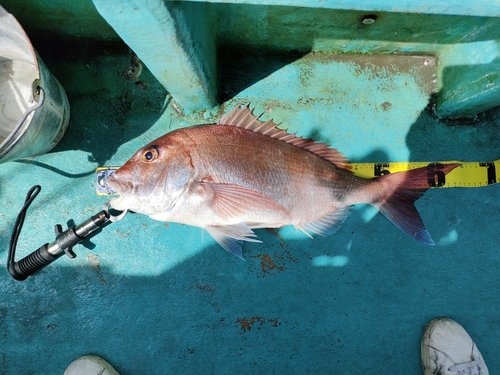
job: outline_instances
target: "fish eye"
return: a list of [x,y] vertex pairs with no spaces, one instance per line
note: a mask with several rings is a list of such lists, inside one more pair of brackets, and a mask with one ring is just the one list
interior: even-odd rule
[[147,162],[151,162],[157,159],[159,155],[157,148],[153,146],[151,147],[150,147],[145,150],[144,151],[142,155],[143,160]]

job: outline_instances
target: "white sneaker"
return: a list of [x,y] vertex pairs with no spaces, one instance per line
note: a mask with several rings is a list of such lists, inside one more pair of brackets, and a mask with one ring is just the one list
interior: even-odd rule
[[86,355],[79,358],[72,362],[67,368],[64,373],[64,375],[119,375],[118,373],[108,362],[101,358],[93,355]]
[[423,371],[425,375],[488,375],[489,373],[481,354],[474,342],[462,326],[454,320],[446,318],[438,318],[431,321],[424,330],[421,343],[421,354]]

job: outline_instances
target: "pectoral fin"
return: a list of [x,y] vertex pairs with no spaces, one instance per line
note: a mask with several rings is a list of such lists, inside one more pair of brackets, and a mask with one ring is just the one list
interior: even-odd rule
[[239,224],[224,226],[214,226],[205,228],[212,237],[225,249],[237,257],[243,260],[242,251],[242,241],[257,242],[262,242],[254,238],[257,236],[245,223],[241,223]]
[[210,207],[223,219],[230,219],[238,217],[249,211],[260,210],[260,211],[269,210],[278,211],[288,216],[288,211],[283,207],[271,198],[255,191],[233,184],[225,184],[206,182],[199,182],[197,187],[198,193],[206,198]]

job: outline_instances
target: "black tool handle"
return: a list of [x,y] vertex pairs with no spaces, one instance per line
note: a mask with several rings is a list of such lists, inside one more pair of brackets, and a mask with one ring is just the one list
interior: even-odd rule
[[39,270],[51,263],[65,253],[72,259],[77,255],[72,251],[72,247],[91,235],[97,233],[96,229],[102,228],[110,222],[119,220],[125,215],[127,210],[118,216],[111,216],[106,208],[75,227],[72,227],[63,232],[61,225],[55,225],[56,238],[54,242],[42,246],[32,253],[19,261],[15,263],[15,255],[17,243],[22,229],[26,214],[28,208],[42,188],[38,184],[31,188],[26,197],[25,203],[19,213],[15,223],[8,253],[7,266],[8,271],[15,280],[22,281]]
[[55,255],[52,254],[47,251],[48,247],[48,244],[45,244],[35,251],[30,254],[19,261],[8,264],[8,270],[13,278],[19,281],[23,281],[29,276],[36,272],[60,257],[63,253]]

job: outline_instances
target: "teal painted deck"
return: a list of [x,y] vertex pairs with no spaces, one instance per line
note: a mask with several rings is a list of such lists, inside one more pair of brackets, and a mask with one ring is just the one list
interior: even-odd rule
[[[498,344],[500,337],[499,309],[500,267],[498,219],[500,187],[495,185],[483,188],[431,190],[416,205],[437,246],[431,247],[415,242],[368,206],[357,206],[334,236],[311,239],[289,227],[280,230],[283,241],[262,230],[257,232],[263,244],[244,244],[244,262],[227,253],[199,228],[156,222],[142,215],[128,214],[122,221],[110,225],[92,239],[95,248],[76,247],[77,259],[61,258],[23,283],[12,280],[4,267],[0,285],[0,365],[4,374],[62,374],[72,359],[85,354],[98,354],[113,364],[121,374],[337,374],[386,373],[420,374],[420,334],[429,320],[444,315],[459,321],[476,341],[491,371],[500,367]],[[95,195],[94,169],[103,165],[121,165],[142,145],[175,128],[216,121],[237,103],[250,101],[260,112],[298,134],[331,144],[355,162],[372,161],[494,160],[500,156],[500,107],[493,108],[465,126],[437,120],[428,104],[431,96],[440,92],[441,66],[429,55],[352,55],[321,51],[277,51],[252,47],[236,50],[228,44],[218,49],[217,88],[222,105],[200,111],[188,110],[174,101],[146,67],[139,78],[150,86],[145,92],[123,78],[122,71],[130,65],[131,53],[123,43],[62,40],[55,48],[51,38],[32,38],[33,44],[50,70],[66,90],[71,108],[71,120],[65,137],[53,151],[36,159],[0,164],[0,264],[5,266],[12,225],[31,185],[42,184],[42,191],[31,207],[19,244],[18,259],[54,238],[52,225],[72,220],[78,223],[101,210],[106,198]]]

